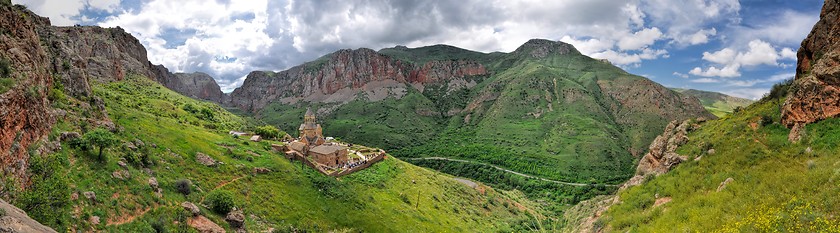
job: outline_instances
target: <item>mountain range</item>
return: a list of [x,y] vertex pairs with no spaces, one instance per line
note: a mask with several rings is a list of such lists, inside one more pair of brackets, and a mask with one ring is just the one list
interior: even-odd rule
[[[799,49],[796,80],[776,85],[764,99],[753,101],[697,90],[671,89],[603,61],[583,55],[571,44],[543,39],[531,39],[512,52],[483,53],[445,45],[340,50],[283,71],[252,71],[233,93],[223,93],[213,78],[205,73],[174,73],[149,61],[143,44],[122,29],[90,26],[58,27],[20,5],[0,3],[0,150],[4,153],[0,160],[0,229],[54,229],[59,231],[178,232],[267,231],[403,232],[642,231],[831,231],[838,228],[836,120],[837,108],[840,2],[827,0],[820,20]],[[253,131],[268,124],[295,135],[307,108],[314,110],[326,135],[362,147],[387,149],[387,159],[364,170],[336,179],[322,175],[272,150],[281,140],[254,141],[227,135],[231,131]]]

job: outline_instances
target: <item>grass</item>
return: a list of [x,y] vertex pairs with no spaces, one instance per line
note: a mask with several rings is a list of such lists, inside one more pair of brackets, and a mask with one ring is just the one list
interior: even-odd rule
[[[245,211],[247,229],[256,233],[270,228],[302,231],[439,232],[487,231],[518,232],[544,212],[537,205],[529,201],[519,192],[497,191],[487,188],[478,191],[456,181],[447,175],[414,166],[391,157],[367,169],[338,179],[327,177],[297,162],[291,162],[270,149],[272,141],[252,142],[227,136],[227,130],[252,128],[250,121],[231,114],[216,105],[183,97],[143,77],[129,76],[125,81],[94,86],[94,93],[104,100],[108,113],[121,129],[115,135],[123,142],[141,140],[146,144],[135,151],[120,146],[105,150],[106,161],[97,160],[95,152],[67,146],[53,156],[64,162],[55,165],[65,170],[66,187],[57,191],[66,195],[91,191],[96,193],[96,203],[82,197],[68,202],[64,210],[55,211],[61,216],[35,218],[61,231],[72,229],[87,231],[99,230],[111,232],[190,231],[185,223],[189,215],[179,206],[181,202],[189,201],[200,205],[210,192],[223,191],[232,194],[234,206]],[[140,152],[151,157],[152,164],[131,164],[125,170],[117,164],[120,158]],[[206,167],[195,162],[195,156],[199,151],[223,163],[213,167]],[[53,131],[85,131],[77,121],[58,122]],[[213,221],[230,230],[222,215],[201,206],[203,214]],[[175,184],[181,179],[189,179],[193,185],[193,191],[187,195],[181,194]],[[163,195],[159,198],[148,184],[149,177],[156,177]],[[129,178],[119,179],[113,177],[112,172],[127,170]],[[268,168],[274,172],[264,174],[251,173],[256,166]],[[191,112],[183,108],[188,105],[211,110]],[[93,216],[100,217],[102,223],[94,226],[87,220]],[[70,97],[68,106],[76,106],[78,101]],[[72,113],[81,109],[69,108]]]
[[[836,194],[840,192],[840,185],[836,185],[840,175],[837,141],[840,137],[840,119],[831,119],[807,125],[803,141],[791,144],[787,139],[789,130],[778,123],[783,97],[761,101],[731,115],[706,123],[697,131],[690,133],[688,143],[678,149],[678,153],[689,156],[689,160],[670,172],[648,182],[620,193],[621,203],[612,207],[604,218],[606,223],[613,231],[650,232],[674,231],[725,232],[760,232],[775,231],[798,232],[840,232],[840,199]],[[652,207],[655,195],[673,198],[671,202],[661,207]],[[718,193],[718,185],[729,177],[735,180]],[[762,118],[771,119],[770,124],[761,124]],[[716,149],[714,154],[706,154],[708,148]],[[699,161],[692,160],[702,156]]]

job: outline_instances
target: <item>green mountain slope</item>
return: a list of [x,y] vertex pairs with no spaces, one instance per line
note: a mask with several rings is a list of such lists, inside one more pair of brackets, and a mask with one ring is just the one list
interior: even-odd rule
[[[466,77],[464,82],[474,82],[474,86],[453,85],[460,80],[444,80],[440,83],[429,83],[421,90],[412,85],[406,85],[406,94],[400,97],[391,96],[379,101],[371,101],[361,98],[345,103],[299,102],[292,104],[275,101],[257,113],[260,119],[290,132],[296,130],[296,119],[307,106],[317,110],[325,131],[344,140],[391,149],[394,155],[403,158],[444,157],[463,159],[490,164],[523,173],[560,181],[594,184],[617,184],[631,176],[638,156],[642,155],[657,133],[671,120],[701,117],[714,118],[692,97],[682,95],[644,78],[630,74],[612,65],[581,55],[572,45],[544,40],[531,40],[512,53],[481,53],[443,45],[414,48],[399,47],[383,49],[378,52],[400,62],[422,65],[437,61],[469,60],[479,62],[489,71],[488,75]],[[557,203],[574,203],[595,194],[608,192],[610,188],[591,186],[585,189],[503,179],[495,180],[468,171],[469,164],[446,164],[448,173],[480,180],[502,187],[525,190],[530,197]],[[413,163],[436,169],[443,169],[422,160],[407,160]]]
[[[177,94],[143,77],[130,75],[124,81],[95,85],[94,93],[103,99],[105,108],[119,130],[115,133],[120,145],[104,150],[104,160],[99,159],[95,150],[86,150],[67,141],[56,153],[40,155],[33,153],[30,170],[34,175],[31,189],[21,192],[9,192],[3,188],[2,193],[19,193],[12,201],[38,220],[61,231],[105,231],[116,232],[195,231],[187,225],[190,215],[179,205],[185,201],[208,205],[211,193],[227,192],[232,195],[234,205],[245,212],[247,231],[262,232],[271,229],[304,231],[437,232],[493,231],[521,231],[536,224],[533,216],[541,216],[543,211],[516,192],[498,192],[481,184],[474,189],[443,174],[414,166],[391,157],[365,170],[337,179],[324,176],[297,162],[291,162],[270,148],[271,141],[254,142],[230,137],[226,131],[252,128],[254,123],[227,112],[215,104],[197,101]],[[60,138],[59,132],[93,130],[83,118],[91,113],[81,107],[82,101],[72,98],[63,98],[58,101],[69,114],[57,124],[50,138]],[[201,207],[203,215],[231,231],[223,216],[206,207]],[[180,193],[175,184],[183,178],[192,181],[192,191],[188,196]],[[202,153],[222,163],[212,167],[199,164],[196,160],[197,153]],[[159,197],[147,181],[154,176],[162,191]],[[86,199],[83,192],[95,192],[95,201]],[[268,168],[270,173],[258,173],[254,168]],[[121,160],[129,162],[125,168],[118,164]],[[93,217],[99,217],[99,224],[93,224]]]
[[[840,232],[840,204],[838,179],[840,179],[840,154],[837,145],[837,131],[840,126],[840,119],[831,119],[807,125],[800,143],[790,143],[787,138],[790,130],[778,123],[780,118],[780,108],[785,98],[777,97],[763,100],[721,119],[707,122],[698,130],[688,135],[689,142],[677,150],[679,154],[688,156],[688,160],[669,172],[636,187],[630,188],[620,193],[620,203],[612,207],[595,225],[617,232],[651,232],[674,231],[723,232]],[[722,183],[729,178],[733,180],[724,186]]]
[[736,108],[748,106],[755,101],[747,99],[735,97],[715,92],[704,91],[692,89],[671,88],[674,90],[682,94],[697,97],[706,109],[717,116],[722,117],[733,112]]

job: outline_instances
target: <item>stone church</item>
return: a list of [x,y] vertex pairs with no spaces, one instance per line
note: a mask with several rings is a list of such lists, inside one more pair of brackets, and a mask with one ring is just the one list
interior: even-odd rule
[[299,128],[299,136],[298,140],[292,142],[288,145],[292,150],[296,151],[320,164],[330,167],[336,167],[347,163],[348,159],[348,149],[344,146],[332,142],[328,143],[325,139],[320,124],[317,124],[315,114],[308,108],[304,116],[304,121]]

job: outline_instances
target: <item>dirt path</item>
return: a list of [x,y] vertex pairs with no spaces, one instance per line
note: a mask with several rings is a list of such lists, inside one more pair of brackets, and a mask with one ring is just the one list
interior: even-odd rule
[[[237,181],[243,178],[247,177],[247,175],[244,175],[233,179],[229,181],[225,181],[216,186],[213,190],[221,188],[229,184]],[[212,191],[211,189],[210,191]]]
[[132,222],[137,218],[141,216],[154,209],[156,209],[163,206],[156,206],[158,205],[144,209],[140,211],[136,211],[132,214],[127,216],[117,216],[114,221],[110,217],[107,221],[107,222],[106,226],[119,225],[120,225]]
[[[427,157],[423,158],[400,158],[406,160],[438,160],[468,163],[483,165],[492,167],[498,170],[502,171],[516,175],[528,178],[537,179],[544,181],[560,184],[574,186],[581,186],[595,185],[593,184],[589,184],[568,182],[553,180],[545,178],[530,175],[521,173],[490,164],[485,163],[466,160],[457,159],[440,157]],[[616,187],[619,185],[611,184],[602,184],[605,186]]]

